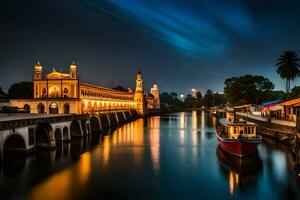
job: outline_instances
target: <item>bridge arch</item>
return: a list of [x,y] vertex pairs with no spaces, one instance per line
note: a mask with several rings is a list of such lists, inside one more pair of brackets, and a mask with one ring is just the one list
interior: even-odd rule
[[108,116],[105,114],[100,114],[100,117],[99,115],[102,130],[109,128],[110,125],[109,122]]
[[86,121],[86,131],[87,135],[91,134],[91,126],[90,121]]
[[39,114],[44,114],[45,112],[45,107],[43,103],[39,103],[37,106],[37,110]]
[[71,139],[69,133],[69,128],[68,127],[64,127],[63,130],[63,141],[67,141]]
[[39,123],[36,130],[36,147],[39,148],[49,148],[54,147],[55,142],[54,139],[54,133],[53,129],[49,123]]
[[6,155],[10,153],[22,153],[26,152],[26,145],[25,140],[22,135],[21,135],[17,133],[14,133],[9,135],[4,139],[1,152],[2,152],[3,157],[1,158],[5,159]]
[[83,135],[81,127],[80,121],[76,120],[73,120],[71,123],[70,129],[70,133],[71,137],[78,137],[83,136]]
[[62,132],[60,128],[56,128],[55,131],[55,140],[56,142],[60,142],[64,139],[63,138]]
[[92,132],[96,132],[101,131],[101,123],[99,117],[94,116],[93,115],[90,119],[91,132],[94,133]]

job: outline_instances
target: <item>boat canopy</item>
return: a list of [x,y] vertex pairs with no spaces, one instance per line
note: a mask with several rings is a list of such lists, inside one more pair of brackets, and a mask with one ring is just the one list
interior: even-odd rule
[[227,126],[256,126],[256,124],[251,122],[243,121],[233,122],[229,122],[226,118],[223,118],[219,119],[219,122],[224,125]]

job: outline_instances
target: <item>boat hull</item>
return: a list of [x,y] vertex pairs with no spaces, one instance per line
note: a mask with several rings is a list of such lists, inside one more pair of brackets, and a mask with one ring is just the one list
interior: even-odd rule
[[217,135],[219,146],[224,150],[234,155],[241,157],[247,156],[253,154],[257,151],[257,146],[260,142],[261,144],[261,138],[251,139],[233,139],[223,138],[219,135]]

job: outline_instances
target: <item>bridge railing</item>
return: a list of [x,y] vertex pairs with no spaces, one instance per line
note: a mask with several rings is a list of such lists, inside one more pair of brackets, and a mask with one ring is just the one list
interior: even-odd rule
[[27,118],[19,119],[12,119],[4,120],[0,121],[0,130],[14,129],[15,128],[30,126],[36,125],[40,123],[57,123],[67,121],[71,121],[75,119],[84,119],[84,118],[88,119],[89,115],[77,115],[74,114],[70,115],[55,115],[35,116],[27,116]]
[[109,110],[94,110],[90,113],[93,114],[103,114],[114,113],[121,112],[132,111],[135,109],[111,109]]

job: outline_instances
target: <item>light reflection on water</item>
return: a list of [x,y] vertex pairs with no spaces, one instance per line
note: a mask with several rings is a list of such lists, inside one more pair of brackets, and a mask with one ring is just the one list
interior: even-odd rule
[[254,199],[299,199],[300,183],[295,173],[292,169],[296,158],[299,162],[299,152],[295,155],[289,152],[285,146],[275,144],[272,140],[267,140],[259,146],[259,153],[246,159],[240,159],[220,150],[217,146],[215,135],[216,118],[212,117],[207,113],[192,111],[153,117],[146,119],[141,119],[123,126],[111,133],[103,136],[97,135],[91,137],[75,140],[70,143],[59,144],[56,151],[50,152],[41,152],[24,159],[14,159],[1,166],[0,183],[0,192],[5,199],[61,199],[80,199],[91,198],[118,199],[122,198],[129,199],[162,199],[171,198],[180,199],[184,198],[189,199]]

